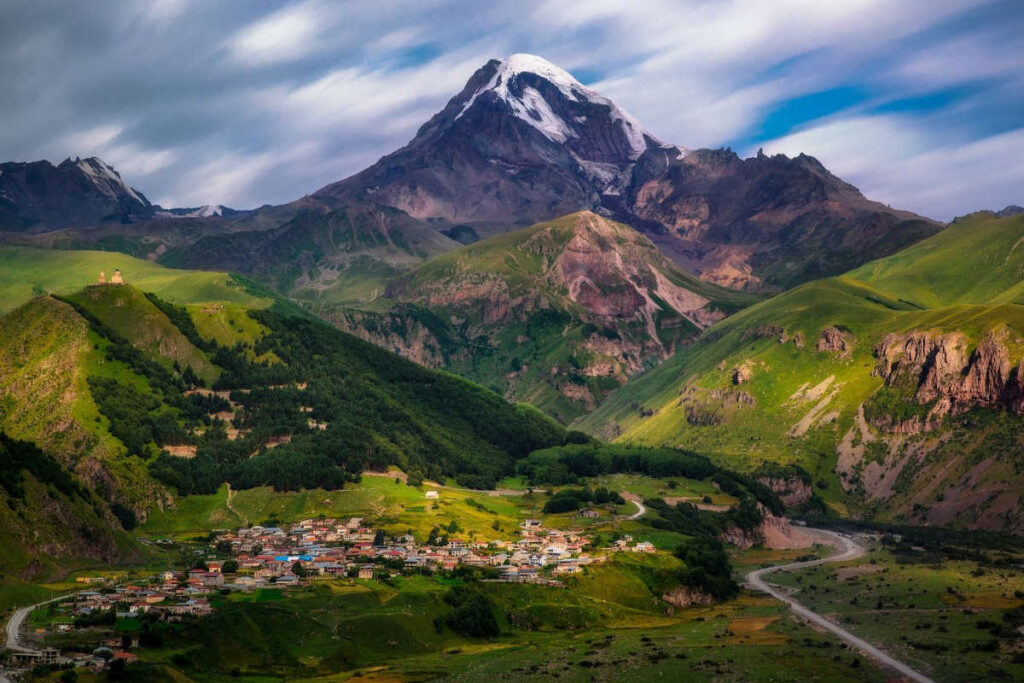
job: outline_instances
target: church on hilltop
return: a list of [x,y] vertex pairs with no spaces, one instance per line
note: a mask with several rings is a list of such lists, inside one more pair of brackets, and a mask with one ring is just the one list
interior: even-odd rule
[[98,285],[118,285],[125,284],[120,270],[116,268],[108,283],[105,274],[105,272],[101,270],[99,274],[98,281]]

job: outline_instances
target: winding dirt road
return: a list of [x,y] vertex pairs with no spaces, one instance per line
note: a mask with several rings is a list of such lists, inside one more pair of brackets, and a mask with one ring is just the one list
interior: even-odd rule
[[883,666],[919,683],[934,683],[931,679],[819,614],[810,610],[792,597],[775,586],[764,581],[763,577],[771,573],[815,566],[827,563],[838,562],[854,559],[863,555],[866,551],[850,537],[821,529],[806,529],[807,532],[820,536],[823,540],[841,551],[827,558],[791,563],[754,570],[746,574],[746,582],[749,587],[767,594],[790,605],[792,611],[810,623],[834,634],[843,642],[879,663]]

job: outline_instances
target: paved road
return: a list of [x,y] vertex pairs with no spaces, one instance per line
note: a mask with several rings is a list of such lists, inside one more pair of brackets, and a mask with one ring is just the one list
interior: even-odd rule
[[821,529],[806,529],[811,533],[822,536],[823,540],[836,546],[840,552],[827,558],[781,565],[750,571],[746,577],[746,582],[752,588],[766,593],[790,605],[793,612],[809,622],[838,636],[843,642],[884,666],[918,683],[933,683],[931,679],[891,656],[821,615],[812,611],[796,601],[793,597],[764,581],[763,577],[771,573],[854,559],[864,554],[865,550],[849,537]]
[[633,504],[637,507],[637,512],[628,518],[632,520],[638,519],[643,516],[647,512],[646,508],[643,503],[638,500],[632,500]]
[[5,648],[10,650],[27,651],[33,651],[33,648],[27,647],[21,644],[21,637],[20,632],[24,621],[30,612],[39,607],[65,598],[67,596],[59,596],[59,597],[35,604],[20,608],[14,613],[8,621],[5,627]]

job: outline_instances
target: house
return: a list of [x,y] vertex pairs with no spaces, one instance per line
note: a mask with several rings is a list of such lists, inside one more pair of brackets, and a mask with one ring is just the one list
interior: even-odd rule
[[599,517],[600,515],[598,511],[590,508],[586,508],[579,511],[576,516],[580,518],[590,519],[594,519]]
[[655,552],[655,548],[652,543],[645,541],[636,544],[633,548],[633,552],[644,553],[651,553]]
[[358,572],[358,579],[374,579],[374,568],[365,566],[360,568]]
[[439,493],[436,489],[432,489],[427,491],[425,495],[426,499],[431,500],[435,500],[439,498]]

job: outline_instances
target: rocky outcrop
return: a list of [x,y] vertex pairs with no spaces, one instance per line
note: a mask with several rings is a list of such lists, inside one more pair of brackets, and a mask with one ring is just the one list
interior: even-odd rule
[[720,535],[720,539],[740,549],[747,549],[759,545],[774,549],[806,547],[810,545],[804,535],[792,526],[787,518],[772,515],[762,505],[757,504],[763,515],[762,521],[758,526],[749,529],[741,528],[732,523]]
[[909,404],[904,406],[888,406],[876,398],[866,405],[869,423],[887,432],[911,435],[933,431],[941,425],[944,417],[961,414],[975,407],[1006,410],[1019,414],[1024,413],[1024,385],[1021,366],[1012,367],[1005,341],[1006,329],[997,329],[986,334],[971,353],[967,355],[967,340],[961,332],[944,334],[916,331],[898,335],[889,335],[876,346],[875,353],[878,360],[873,373],[883,378],[886,387]]
[[810,482],[799,476],[794,475],[785,477],[779,476],[760,476],[756,479],[777,494],[786,507],[794,507],[802,504],[811,499],[813,492]]
[[669,592],[662,595],[663,600],[678,608],[687,608],[696,605],[710,605],[714,603],[714,598],[708,594],[693,588],[683,586],[679,586],[674,588]]
[[753,364],[748,361],[734,368],[732,375],[732,384],[737,385],[750,381],[753,377]]
[[900,419],[879,412],[877,405],[873,406],[870,422],[888,432],[910,434],[931,431],[938,427],[944,416],[961,414],[975,407],[1002,409],[1024,414],[1024,384],[1021,366],[1012,367],[1005,342],[1007,335],[1005,328],[989,331],[968,356],[966,336],[958,332],[944,334],[922,331],[888,335],[874,348],[877,361],[873,374],[884,379],[885,385],[916,405],[926,407]]
[[841,358],[847,358],[852,354],[853,348],[853,337],[854,336],[833,326],[823,329],[815,347],[818,352],[829,352],[837,354]]
[[768,324],[770,325],[761,325],[744,330],[741,336],[742,340],[771,339],[777,339],[779,343],[785,343],[788,339],[785,329],[781,326]]
[[449,361],[450,337],[444,331],[443,323],[431,324],[430,319],[424,320],[423,312],[401,308],[384,313],[376,313],[350,309],[333,308],[322,311],[320,315],[340,329],[386,349],[392,350],[424,366],[434,368],[442,367]]

